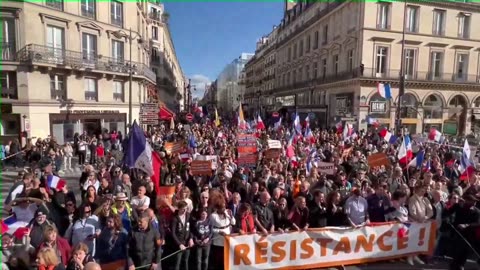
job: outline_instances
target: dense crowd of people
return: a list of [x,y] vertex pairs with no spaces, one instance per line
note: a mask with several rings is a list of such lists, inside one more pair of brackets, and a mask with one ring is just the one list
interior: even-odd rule
[[[402,139],[392,142],[385,141],[377,128],[348,137],[336,127],[330,130],[314,130],[306,136],[307,124],[300,130],[290,129],[288,124],[250,131],[257,137],[258,156],[256,166],[244,166],[238,162],[238,133],[242,132],[234,124],[223,123],[220,127],[209,121],[204,124],[178,125],[172,130],[163,125],[145,132],[153,148],[161,154],[160,185],[175,185],[175,193],[172,200],[158,194],[151,176],[138,169],[127,168],[123,166],[121,149],[126,149],[128,139],[116,132],[106,132],[97,136],[79,135],[71,145],[58,146],[52,136],[46,143],[38,142],[34,145],[29,141],[24,149],[31,169],[21,171],[5,203],[18,222],[24,222],[28,230],[12,233],[2,232],[3,269],[25,269],[36,263],[40,269],[114,269],[110,265],[125,264],[129,269],[222,270],[224,260],[224,236],[234,234],[268,234],[327,227],[357,227],[386,221],[411,222],[436,221],[438,230],[434,255],[405,257],[407,264],[426,264],[447,255],[452,256],[451,270],[461,269],[474,248],[480,252],[480,173],[473,171],[464,176],[459,169],[460,159],[446,143],[412,142],[416,152],[424,154],[424,162],[412,166],[399,162],[399,151]],[[73,166],[81,166],[82,174],[78,182],[82,195],[76,196],[68,185],[49,187],[47,179],[61,170],[68,170]],[[190,164],[200,155],[217,156],[210,176],[192,174]],[[368,155],[385,152],[390,159],[388,164],[373,167],[368,164]],[[281,150],[278,156],[267,159],[268,141],[272,139],[281,141]],[[185,152],[170,153],[165,149],[165,142],[184,142]],[[334,163],[334,174],[326,174],[320,171],[315,164],[320,161]],[[9,144],[9,153],[21,151],[17,141]],[[79,165],[72,164],[71,156],[78,156]],[[11,165],[16,166],[21,161],[13,160]]]

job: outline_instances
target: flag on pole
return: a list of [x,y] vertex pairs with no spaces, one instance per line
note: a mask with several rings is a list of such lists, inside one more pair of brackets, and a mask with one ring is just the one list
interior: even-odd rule
[[413,156],[412,147],[412,145],[410,139],[408,135],[403,136],[403,140],[397,155],[398,158],[400,163],[403,164],[408,165],[411,160]]
[[66,183],[66,181],[62,179],[61,179],[57,176],[53,175],[49,175],[48,177],[47,175],[47,182],[48,188],[56,190],[61,190],[65,187]]
[[257,125],[256,125],[258,130],[264,130],[265,128],[265,126],[262,119],[261,118],[259,114],[257,117]]
[[379,83],[377,86],[377,91],[379,94],[381,96],[386,99],[391,99],[392,97],[390,86],[390,84]]
[[280,117],[278,121],[274,124],[274,129],[277,130],[281,127],[282,121],[282,117]]
[[294,127],[297,133],[300,134],[301,134],[302,127],[301,126],[300,119],[298,113],[296,113],[294,121]]
[[150,145],[147,141],[145,135],[143,131],[139,126],[135,120],[128,136],[128,145],[126,150],[125,159],[125,164],[130,168],[136,168],[142,170],[150,176],[154,175],[153,167],[152,162],[152,149]]
[[239,106],[238,123],[238,128],[243,130],[247,129],[247,124],[245,120],[243,111],[242,106],[242,105]]
[[473,163],[470,158],[471,154],[470,148],[469,145],[468,140],[465,140],[461,158],[460,161],[460,170],[462,173],[460,177],[460,180],[464,181],[468,181],[471,175],[475,174],[475,168]]
[[429,133],[428,138],[430,140],[437,141],[435,142],[440,142],[440,141],[442,137],[442,133],[434,128],[432,128]]
[[170,124],[170,129],[173,130],[175,129],[175,125],[173,117],[171,117]]

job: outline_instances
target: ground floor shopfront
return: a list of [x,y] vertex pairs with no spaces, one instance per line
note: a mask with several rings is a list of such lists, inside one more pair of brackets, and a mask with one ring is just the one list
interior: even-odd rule
[[[306,89],[293,94],[276,97],[278,105],[275,109],[281,109],[281,100],[294,100],[295,104],[289,107],[294,111],[299,112],[302,122],[308,114],[310,120],[314,119],[315,125],[319,127],[333,127],[339,122],[351,124],[358,130],[365,130],[369,129],[368,117],[377,122],[382,126],[389,128],[394,128],[398,104],[398,85],[392,84],[391,89],[393,98],[388,100],[380,96],[374,83],[364,84],[357,82],[348,82],[335,85],[324,86]],[[400,101],[400,112],[401,123],[405,130],[413,134],[428,132],[432,127],[447,135],[456,135],[469,134],[473,132],[480,133],[480,92],[477,86],[468,85],[464,86],[455,85],[432,88],[418,87],[411,85],[407,85],[405,94]]]
[[[79,103],[71,105],[68,109],[64,107],[59,108],[58,104],[39,103],[37,104],[13,104],[12,113],[2,115],[2,124],[4,133],[12,133],[11,135],[21,139],[21,133],[25,131],[28,138],[36,139],[39,138],[46,138],[50,135],[54,136],[59,144],[72,141],[75,133],[81,134],[85,132],[90,135],[97,135],[106,130],[111,131],[115,130],[125,134],[128,122],[128,104],[81,104]],[[139,106],[134,105],[132,109],[133,120],[138,120],[139,112]]]

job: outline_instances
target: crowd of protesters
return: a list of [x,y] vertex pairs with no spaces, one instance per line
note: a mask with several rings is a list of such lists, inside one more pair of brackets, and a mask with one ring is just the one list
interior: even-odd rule
[[[411,256],[404,259],[409,264],[429,264],[448,255],[452,257],[451,270],[461,269],[474,248],[480,252],[480,204],[480,173],[475,171],[464,178],[458,168],[460,161],[448,144],[413,142],[416,152],[423,151],[425,158],[421,166],[407,166],[398,162],[398,153],[401,139],[394,143],[386,142],[379,134],[379,128],[346,138],[336,128],[329,130],[316,130],[308,137],[297,134],[285,123],[280,127],[254,130],[258,139],[258,159],[255,167],[241,167],[237,161],[237,126],[224,123],[220,126],[209,123],[184,126],[178,124],[173,130],[164,125],[145,132],[154,149],[159,152],[162,160],[160,175],[161,185],[175,185],[175,193],[171,202],[164,196],[158,196],[150,176],[137,169],[122,167],[121,151],[128,139],[115,132],[89,137],[85,134],[75,137],[73,144],[58,147],[53,136],[48,142],[27,146],[29,162],[36,162],[29,170],[22,170],[5,203],[7,208],[20,220],[28,223],[28,232],[24,235],[3,233],[2,241],[4,269],[27,269],[31,265],[38,265],[39,269],[87,269],[122,262],[130,269],[223,270],[224,252],[224,236],[232,234],[266,234],[305,230],[311,228],[347,226],[358,227],[371,223],[391,221],[414,222],[436,221],[438,230],[435,253],[428,256]],[[67,185],[57,189],[46,187],[47,176],[56,174],[66,156],[78,155],[82,173],[78,183],[82,192],[79,200]],[[210,176],[191,175],[190,164],[197,155],[213,155],[219,157]],[[385,152],[390,158],[390,166],[369,167],[367,158],[370,154]],[[279,157],[268,159],[264,156],[269,139],[280,140],[283,148]],[[165,151],[164,143],[184,140],[187,156]],[[312,154],[317,160],[335,163],[334,174],[324,175],[312,163]],[[98,154],[98,147],[104,147],[113,160],[107,160]],[[9,144],[9,150],[21,151],[17,141]],[[287,158],[286,151],[293,146],[295,159]],[[69,170],[71,162],[67,160],[63,168]],[[86,159],[87,150],[92,154]]]

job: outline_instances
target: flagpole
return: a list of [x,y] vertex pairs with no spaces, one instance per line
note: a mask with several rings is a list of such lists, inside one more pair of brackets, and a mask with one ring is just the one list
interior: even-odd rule
[[399,91],[397,103],[396,120],[396,131],[397,135],[400,132],[398,132],[401,127],[401,106],[402,96],[404,95],[405,91],[405,36],[406,29],[405,28],[406,24],[407,10],[407,0],[404,0],[404,7],[403,26],[402,30],[401,57],[400,70],[399,87]]

